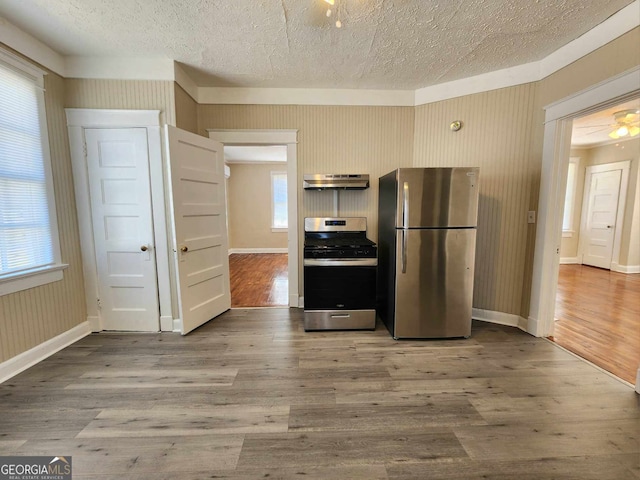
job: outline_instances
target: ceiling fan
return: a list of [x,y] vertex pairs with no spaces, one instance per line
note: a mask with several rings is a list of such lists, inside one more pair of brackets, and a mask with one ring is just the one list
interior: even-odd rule
[[626,136],[632,137],[640,134],[640,110],[634,109],[629,109],[613,113],[616,124],[613,131],[608,136],[614,139]]
[[614,139],[628,136],[633,137],[640,134],[640,110],[636,109],[626,109],[614,113],[613,115],[615,123],[598,125],[587,125],[576,127],[579,128],[589,128],[587,129],[599,128],[595,130],[585,133],[585,135],[591,135],[607,129],[612,129],[608,136]]

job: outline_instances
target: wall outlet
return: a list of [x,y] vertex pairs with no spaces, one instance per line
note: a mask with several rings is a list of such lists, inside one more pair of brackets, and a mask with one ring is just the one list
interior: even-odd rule
[[528,211],[528,213],[527,220],[529,224],[535,224],[535,211]]

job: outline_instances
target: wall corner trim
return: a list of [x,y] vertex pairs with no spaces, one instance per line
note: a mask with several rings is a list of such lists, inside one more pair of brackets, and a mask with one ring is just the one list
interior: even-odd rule
[[626,274],[636,274],[640,273],[640,265],[621,265],[616,263],[612,263],[611,266],[611,271],[613,271]]
[[228,251],[229,255],[234,254],[284,254],[288,253],[288,247],[257,247],[255,248],[230,248]]
[[561,257],[560,260],[560,264],[581,264],[581,262],[579,258],[577,257]]
[[85,337],[91,333],[91,326],[87,320],[69,330],[34,347],[0,364],[0,384],[47,358],[57,352]]
[[526,326],[527,320],[518,315],[495,311],[473,308],[472,311],[472,318],[476,320],[491,323],[519,328],[524,331],[527,331]]

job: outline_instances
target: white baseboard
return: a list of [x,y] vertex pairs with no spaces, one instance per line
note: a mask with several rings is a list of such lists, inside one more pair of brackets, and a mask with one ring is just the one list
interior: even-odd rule
[[229,254],[249,254],[272,253],[288,253],[288,248],[284,247],[285,248],[230,248],[228,251]]
[[296,308],[301,307],[301,302],[303,302],[303,297],[298,297],[297,293],[289,296],[289,306],[292,307]]
[[579,264],[581,263],[579,258],[577,257],[561,257],[560,260],[560,264]]
[[87,322],[88,322],[90,326],[91,332],[99,332],[103,330],[101,325],[100,322],[100,318],[97,316],[87,316]]
[[160,330],[163,331],[173,331],[173,317],[171,316],[161,316],[160,319]]
[[622,265],[612,263],[611,266],[611,271],[628,274],[635,274],[640,273],[640,265],[630,265],[632,266]]
[[635,392],[639,394],[640,394],[640,367],[639,365],[637,372],[635,388]]
[[4,362],[0,363],[0,384],[59,351],[83,338],[91,333],[90,323],[86,321],[69,330],[43,343]]
[[305,297],[302,296],[298,297],[298,301],[297,304],[298,308],[304,308],[304,298]]
[[526,325],[526,320],[518,315],[495,311],[485,310],[477,308],[472,308],[472,318],[480,321],[519,328],[526,331],[525,327]]

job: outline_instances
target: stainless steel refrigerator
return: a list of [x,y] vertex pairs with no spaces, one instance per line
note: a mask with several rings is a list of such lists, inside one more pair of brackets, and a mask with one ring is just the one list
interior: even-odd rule
[[401,168],[379,178],[378,259],[378,283],[377,306],[378,313],[394,338],[445,338],[470,336],[472,308],[478,201],[478,168]]

